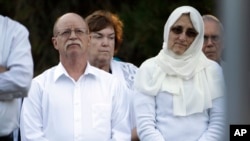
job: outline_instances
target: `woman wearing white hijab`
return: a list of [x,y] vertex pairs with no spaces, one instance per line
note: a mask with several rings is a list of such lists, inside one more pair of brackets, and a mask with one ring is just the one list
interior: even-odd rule
[[224,116],[224,100],[223,96],[224,92],[224,81],[221,67],[216,63],[207,59],[205,55],[202,52],[204,29],[202,18],[199,12],[191,6],[181,6],[173,11],[169,17],[164,28],[164,41],[162,50],[160,51],[158,55],[143,62],[138,71],[135,80],[135,87],[138,92],[134,100],[134,107],[136,115],[137,125],[137,131],[139,136],[142,141],[198,141],[220,141],[223,136]]

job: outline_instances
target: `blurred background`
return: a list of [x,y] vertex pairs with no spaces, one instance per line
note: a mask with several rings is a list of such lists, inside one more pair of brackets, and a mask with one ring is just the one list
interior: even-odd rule
[[199,10],[201,14],[213,14],[217,16],[216,0],[0,0],[0,13],[3,15],[8,16],[20,22],[26,26],[30,32],[30,39],[32,46],[32,50],[34,62],[34,70],[35,76],[50,67],[58,64],[58,52],[54,49],[51,41],[53,25],[57,17],[67,12],[76,12],[84,17],[96,10],[101,9],[109,10],[119,15],[124,24],[124,41],[119,51],[115,56],[122,60],[130,62],[138,66],[146,59],[156,55],[161,48],[163,40],[163,31],[164,25],[170,13],[177,7],[183,5],[189,5],[193,6]]

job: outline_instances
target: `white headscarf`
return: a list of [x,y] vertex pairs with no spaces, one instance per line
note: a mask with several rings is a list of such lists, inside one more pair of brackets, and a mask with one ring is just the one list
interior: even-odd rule
[[[159,92],[164,91],[173,94],[173,109],[174,115],[183,116],[189,115],[195,113],[202,112],[206,109],[212,107],[212,99],[216,98],[222,95],[223,93],[219,87],[222,85],[216,86],[214,85],[212,80],[206,77],[212,77],[214,74],[207,72],[208,63],[209,61],[202,52],[204,29],[202,17],[198,11],[192,7],[188,6],[183,6],[174,10],[169,17],[165,25],[164,30],[164,39],[163,48],[157,56],[153,58],[146,60],[140,67],[136,75],[135,80],[135,87],[139,92],[150,95],[156,96]],[[195,39],[187,50],[181,55],[177,55],[174,53],[167,47],[170,29],[175,22],[179,19],[182,14],[186,14],[189,13],[191,21],[198,34]],[[191,80],[192,85],[193,89],[188,92],[184,91],[184,87],[183,82],[187,80]]]

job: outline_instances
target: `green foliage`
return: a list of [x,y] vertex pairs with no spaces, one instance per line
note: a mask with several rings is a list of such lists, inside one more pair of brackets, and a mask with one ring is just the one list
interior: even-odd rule
[[0,0],[0,13],[15,19],[25,25],[30,32],[30,39],[32,46],[32,52],[35,65],[35,76],[46,69],[58,63],[58,53],[54,48],[51,41],[53,25],[57,17],[67,12],[75,12],[80,14],[84,17],[95,10],[100,9],[104,9],[109,10],[118,14],[124,23],[124,41],[117,55],[120,58],[125,61],[131,62],[138,66],[146,59],[155,56],[160,51],[163,40],[163,31],[164,25],[171,11],[177,7],[183,5],[191,5],[197,8],[202,13],[200,14],[210,13],[214,14],[216,9],[215,0],[141,0],[97,0],[62,0],[58,1],[46,0]]
[[120,12],[121,18],[124,19],[124,42],[118,54],[119,57],[127,61],[131,61],[138,66],[146,59],[155,56],[161,48],[163,40],[163,27],[168,15],[168,11],[167,3],[160,1],[143,0],[145,1],[139,1],[134,7],[129,7],[128,5],[124,4]]

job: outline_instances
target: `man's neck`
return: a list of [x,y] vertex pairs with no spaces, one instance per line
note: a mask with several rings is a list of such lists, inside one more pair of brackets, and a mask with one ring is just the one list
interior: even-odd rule
[[80,59],[67,59],[69,60],[61,61],[68,74],[76,81],[78,80],[80,76],[84,73],[87,65],[87,63],[86,59],[78,60]]

